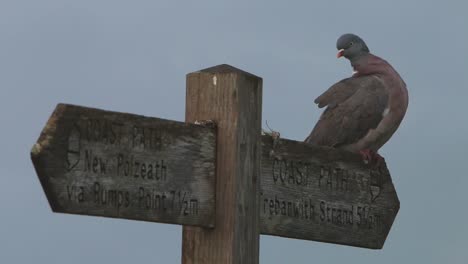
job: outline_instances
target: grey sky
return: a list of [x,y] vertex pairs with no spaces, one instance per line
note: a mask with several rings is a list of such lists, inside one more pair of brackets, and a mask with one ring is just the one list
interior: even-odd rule
[[261,237],[260,263],[468,263],[468,229],[466,152],[468,148],[467,87],[468,2],[464,1],[246,1],[150,1],[51,0],[35,1],[1,0],[0,7],[0,121],[2,125],[0,163],[0,263],[180,263],[181,226],[52,213],[29,159],[29,151],[57,103],[62,102],[178,120],[184,119],[186,73],[225,62],[264,78],[263,118],[284,137],[302,141],[309,132],[321,112],[313,104],[314,98],[339,79],[349,76],[352,71],[347,61],[336,59],[335,40],[343,33],[352,32],[360,35],[367,43],[372,52],[388,60],[402,75],[409,87],[410,103],[406,118],[396,135],[380,152],[386,157],[401,204],[401,208],[383,250],[377,251],[307,241],[265,236]]

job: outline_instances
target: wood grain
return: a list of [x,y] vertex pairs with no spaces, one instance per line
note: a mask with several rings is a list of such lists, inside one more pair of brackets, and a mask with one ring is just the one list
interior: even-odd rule
[[400,204],[385,162],[379,166],[365,165],[359,155],[331,148],[313,146],[303,142],[281,139],[277,145],[273,146],[273,139],[269,136],[262,136],[262,161],[260,203],[260,223],[261,233],[271,235],[311,240],[376,249],[382,248],[399,208]]
[[31,152],[31,156],[37,173],[53,211],[57,212],[131,219],[166,223],[214,227],[214,202],[215,138],[216,130],[212,128],[161,119],[63,104],[59,104],[50,118]]
[[192,122],[199,120],[212,120],[216,122],[218,127],[217,140],[216,193],[216,205],[215,228],[211,230],[197,227],[184,227],[183,232],[182,263],[189,264],[232,264],[236,263],[243,264],[258,263],[259,240],[258,217],[258,180],[260,175],[261,123],[262,88],[262,79],[227,65],[221,65],[187,75],[186,114],[186,122]]

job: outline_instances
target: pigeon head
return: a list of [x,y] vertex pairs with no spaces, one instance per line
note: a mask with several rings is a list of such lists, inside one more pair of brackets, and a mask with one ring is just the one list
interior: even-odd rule
[[351,61],[352,61],[357,58],[369,53],[369,50],[367,46],[363,40],[358,36],[353,34],[343,34],[337,41],[337,47],[338,51],[337,58],[339,58],[343,56]]

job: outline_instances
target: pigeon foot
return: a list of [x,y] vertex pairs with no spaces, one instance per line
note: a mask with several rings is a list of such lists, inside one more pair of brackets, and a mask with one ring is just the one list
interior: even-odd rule
[[381,155],[377,153],[377,152],[370,149],[365,149],[358,152],[361,154],[361,155],[365,164],[372,164],[376,166],[378,166],[384,159]]

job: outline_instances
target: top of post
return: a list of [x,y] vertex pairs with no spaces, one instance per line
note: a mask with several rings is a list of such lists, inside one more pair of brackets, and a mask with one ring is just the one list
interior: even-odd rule
[[262,78],[255,75],[245,71],[239,69],[230,65],[226,64],[222,64],[215,66],[200,70],[196,72],[206,73],[217,74],[236,73],[244,75],[261,79]]

